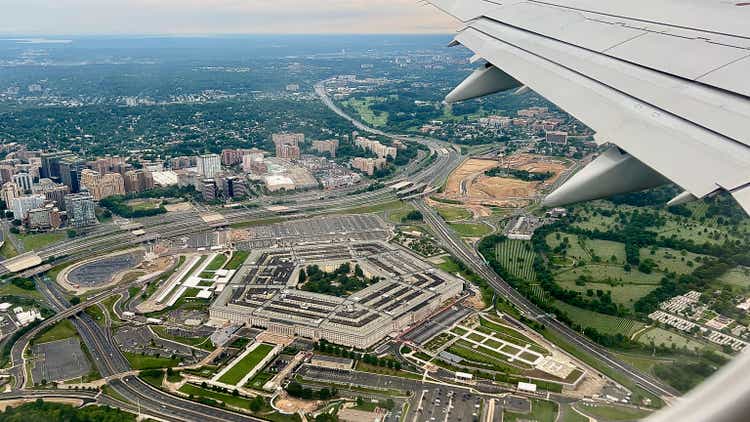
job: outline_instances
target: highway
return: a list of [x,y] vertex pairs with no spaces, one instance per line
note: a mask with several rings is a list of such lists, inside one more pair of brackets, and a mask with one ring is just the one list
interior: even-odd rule
[[606,349],[598,345],[546,313],[514,289],[491,269],[477,251],[462,240],[433,209],[428,206],[421,200],[410,201],[422,214],[426,223],[432,228],[441,243],[451,254],[459,259],[473,271],[486,280],[497,293],[510,300],[526,316],[543,324],[577,347],[593,356],[598,360],[615,370],[620,372],[645,390],[659,397],[670,398],[676,397],[679,393],[670,387],[613,358]]

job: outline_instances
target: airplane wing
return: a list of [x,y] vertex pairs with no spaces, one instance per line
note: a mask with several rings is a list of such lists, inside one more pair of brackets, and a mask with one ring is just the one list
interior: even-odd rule
[[750,214],[750,3],[743,0],[630,0],[612,1],[590,0],[427,0],[466,24],[453,41],[470,49],[487,62],[447,96],[447,102],[459,101],[521,86],[528,86],[593,129],[596,143],[614,145],[546,198],[545,205],[556,206],[656,186],[672,180],[685,191],[669,203],[682,203],[723,191],[731,193],[744,209]]

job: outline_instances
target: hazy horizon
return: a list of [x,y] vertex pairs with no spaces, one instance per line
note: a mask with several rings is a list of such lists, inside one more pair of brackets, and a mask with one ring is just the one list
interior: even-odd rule
[[328,0],[320,5],[298,0],[141,0],[109,0],[105,2],[93,0],[6,0],[0,18],[0,33],[4,37],[67,36],[201,36],[324,34],[437,34],[454,32],[460,24],[432,7],[409,0]]

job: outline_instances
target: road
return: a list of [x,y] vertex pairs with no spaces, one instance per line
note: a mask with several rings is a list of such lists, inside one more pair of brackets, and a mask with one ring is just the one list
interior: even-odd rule
[[675,397],[679,394],[676,390],[653,378],[648,376],[612,357],[606,349],[594,343],[569,327],[550,316],[510,286],[491,269],[477,251],[462,240],[433,209],[428,206],[421,200],[415,200],[411,202],[422,214],[426,223],[432,228],[441,243],[451,254],[459,259],[473,271],[485,279],[497,293],[510,300],[524,315],[541,323],[575,346],[591,355],[601,362],[624,375],[645,390],[657,396],[669,399]]

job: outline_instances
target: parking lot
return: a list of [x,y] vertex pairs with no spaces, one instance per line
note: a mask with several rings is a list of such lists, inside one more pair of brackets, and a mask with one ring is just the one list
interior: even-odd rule
[[145,326],[136,326],[134,327],[121,327],[114,335],[116,341],[123,350],[132,353],[151,355],[169,356],[173,354],[185,358],[189,361],[198,361],[209,353],[200,349],[190,347],[173,341],[162,339],[154,334]]
[[291,221],[264,226],[255,227],[247,229],[249,239],[241,242],[243,248],[265,248],[277,245],[285,245],[309,242],[316,242],[354,240],[386,240],[389,235],[389,229],[380,217],[369,215],[344,215],[340,216],[319,217],[308,219]]
[[80,341],[77,336],[66,339],[34,345],[32,351],[34,357],[33,366],[31,370],[33,380],[36,384],[45,381],[62,381],[77,378],[88,374],[91,370],[91,364],[80,346]]
[[75,284],[85,287],[93,287],[110,282],[115,274],[135,267],[140,264],[144,256],[144,251],[135,251],[128,253],[121,254],[114,256],[106,257],[83,265],[72,270],[67,276],[69,282]]
[[432,388],[425,388],[417,392],[412,399],[406,418],[407,421],[417,420],[422,421],[468,422],[477,421],[481,415],[483,398],[459,389],[437,386],[429,386]]

